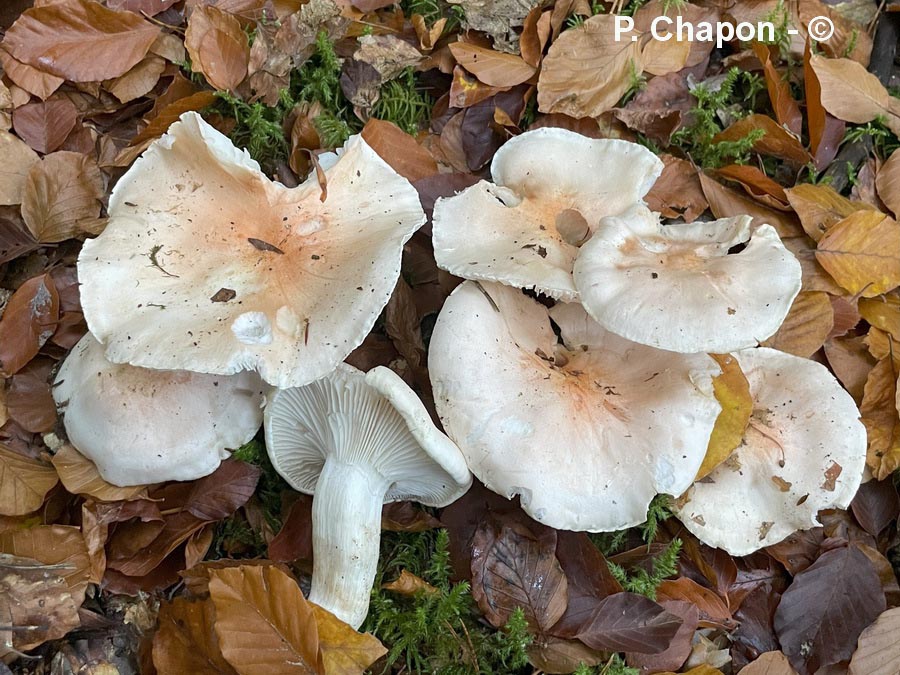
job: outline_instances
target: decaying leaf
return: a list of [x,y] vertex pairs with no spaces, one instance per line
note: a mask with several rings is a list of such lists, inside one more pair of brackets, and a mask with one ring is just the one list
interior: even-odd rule
[[185,35],[185,46],[191,58],[192,71],[202,73],[209,83],[217,89],[232,91],[242,82],[247,75],[250,56],[250,46],[238,20],[232,15],[212,5],[201,5],[196,7],[190,17]]
[[597,117],[615,106],[630,86],[630,73],[638,74],[642,71],[640,43],[630,38],[639,36],[636,31],[623,32],[617,41],[615,17],[607,13],[588,18],[581,26],[566,30],[551,46],[544,60],[538,83],[538,103],[540,111],[548,113],[563,113],[576,118]]
[[434,593],[438,590],[427,582],[414,574],[403,568],[399,577],[395,580],[389,583],[383,584],[382,588],[401,595],[410,596],[416,596],[419,592],[430,593]]
[[372,635],[358,632],[326,610],[314,604],[311,604],[318,632],[319,654],[324,673],[331,675],[363,675],[366,669],[387,652],[383,645]]
[[665,165],[662,173],[645,198],[649,208],[654,211],[660,211],[665,218],[683,218],[685,222],[694,222],[709,206],[700,183],[697,169],[688,161],[666,154],[661,157]]
[[13,126],[17,134],[35,150],[44,154],[52,152],[61,146],[75,126],[78,115],[75,105],[68,98],[55,98],[47,101],[26,104],[15,109],[12,118]]
[[575,636],[591,648],[600,650],[633,652],[645,654],[653,654],[663,652],[668,647],[682,623],[680,618],[665,611],[662,606],[647,598],[633,593],[624,592],[608,596],[598,603],[590,619]]
[[149,55],[123,75],[115,79],[104,82],[104,87],[122,103],[126,103],[146,95],[155,87],[166,66],[166,61],[159,56]]
[[0,168],[0,205],[15,205],[21,203],[27,175],[32,166],[39,161],[39,156],[29,145],[14,135],[4,130],[0,130],[0,156],[4,157]]
[[879,212],[865,210],[854,212],[830,228],[818,242],[816,258],[840,286],[855,295],[870,298],[890,290],[900,285],[900,223]]
[[746,675],[797,675],[797,671],[794,670],[786,656],[781,651],[773,651],[763,653],[754,661],[744,668],[741,672]]
[[494,40],[495,47],[502,52],[515,53],[519,37],[516,28],[523,26],[529,11],[538,3],[533,0],[452,0],[452,4],[457,5],[462,8],[464,15],[464,25],[468,28],[484,32],[490,35]]
[[804,230],[814,241],[819,241],[829,228],[856,211],[865,210],[874,210],[871,206],[862,202],[854,202],[840,195],[830,186],[824,185],[801,184],[785,190],[788,201],[799,217]]
[[867,464],[878,481],[885,478],[900,466],[900,422],[896,406],[898,373],[891,358],[882,358],[869,374],[865,385],[864,394],[860,408],[861,419],[866,428],[868,441]]
[[885,601],[878,575],[866,556],[854,545],[825,552],[811,567],[797,575],[784,594],[776,612],[774,626],[784,652],[796,669],[802,673],[812,673],[819,669],[850,657],[860,633],[885,609]]
[[28,280],[10,298],[0,320],[0,374],[7,377],[17,372],[29,362],[53,334],[59,317],[59,298],[54,284],[48,273]]
[[34,647],[46,641],[60,638],[81,624],[77,604],[57,565],[46,565],[34,559],[0,553],[0,636],[7,636],[12,640],[0,642],[0,658],[7,656],[12,648],[20,652]]
[[822,347],[834,326],[834,316],[832,304],[827,293],[816,291],[803,291],[795,299],[784,321],[775,334],[760,344],[762,345],[807,358],[811,356]]
[[527,63],[519,56],[498,52],[473,44],[461,42],[453,42],[449,47],[452,54],[459,64],[474,75],[485,84],[496,87],[511,87],[526,81],[534,74],[535,68]]
[[60,151],[46,156],[41,162],[33,165],[26,179],[22,202],[22,216],[32,234],[40,243],[53,243],[63,241],[85,232],[90,232],[101,212],[101,200],[104,195],[104,181],[96,162],[86,155],[74,152]]
[[881,167],[878,171],[876,178],[876,184],[878,195],[885,205],[894,213],[895,217],[900,217],[900,151],[895,150],[890,157]]
[[317,673],[319,638],[313,606],[306,601],[297,583],[286,573],[274,566],[242,565],[237,567],[210,570],[209,592],[216,614],[214,629],[224,658],[242,675],[270,675],[274,673]]
[[696,477],[697,481],[707,476],[720,464],[728,458],[741,442],[753,411],[753,400],[750,394],[749,383],[743,373],[737,360],[729,355],[710,355],[720,366],[722,373],[713,378],[714,394],[722,409],[715,423],[703,462]]
[[860,635],[857,649],[850,660],[849,669],[849,675],[893,675],[900,672],[900,642],[896,639],[900,630],[900,608],[893,608],[882,613],[875,622],[866,628]]
[[81,454],[71,444],[65,444],[54,453],[51,461],[63,485],[69,493],[89,496],[100,501],[105,501],[109,502],[133,499],[146,494],[146,486],[118,487],[108,483],[102,479],[95,464]]
[[21,62],[74,82],[94,82],[119,77],[128,71],[144,58],[160,32],[158,28],[138,15],[131,12],[111,10],[92,0],[65,0],[65,2],[47,3],[25,11],[6,33],[3,44],[7,51]]
[[438,173],[438,166],[432,155],[411,136],[392,123],[376,119],[370,119],[364,127],[361,133],[363,138],[392,168],[411,182],[414,182]]
[[39,508],[43,502],[46,495],[59,481],[54,468],[36,459],[32,459],[16,452],[0,443],[0,515],[14,516],[27,514]]

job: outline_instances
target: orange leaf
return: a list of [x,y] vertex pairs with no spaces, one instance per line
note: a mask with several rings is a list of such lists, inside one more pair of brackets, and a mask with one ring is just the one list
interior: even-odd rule
[[237,675],[237,671],[224,659],[214,630],[215,606],[210,599],[191,601],[180,597],[161,605],[159,613],[159,628],[153,639],[152,656],[154,665],[159,673],[202,675]]
[[413,182],[438,173],[437,163],[430,153],[411,136],[392,123],[372,118],[367,122],[361,133],[363,139],[398,173]]
[[796,135],[800,135],[802,127],[802,116],[798,105],[791,95],[789,83],[777,70],[772,62],[771,47],[755,41],[752,46],[754,52],[762,63],[768,92],[778,123],[786,128]]
[[804,149],[798,137],[790,132],[767,115],[753,114],[738,120],[723,131],[713,137],[712,142],[717,143],[723,141],[735,141],[743,139],[753,131],[758,130],[764,131],[764,135],[754,144],[753,149],[761,154],[777,157],[796,165],[802,165],[808,163],[812,159],[808,152]]
[[816,257],[819,262],[841,287],[853,294],[865,297],[872,297],[888,291],[900,285],[900,225],[891,218],[879,212],[863,210],[852,213],[829,229],[818,243]]
[[55,330],[59,317],[59,298],[54,284],[48,273],[28,280],[10,298],[0,321],[0,374],[8,377],[17,372],[29,362],[52,335]]
[[323,672],[329,675],[362,675],[366,669],[387,652],[379,640],[370,634],[358,632],[326,610],[314,604],[311,604],[318,630],[319,642],[319,653],[323,668]]

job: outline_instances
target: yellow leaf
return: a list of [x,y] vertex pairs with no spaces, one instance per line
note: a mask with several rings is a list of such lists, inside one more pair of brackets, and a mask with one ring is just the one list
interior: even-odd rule
[[722,369],[722,374],[713,378],[714,394],[722,409],[716,420],[708,445],[706,455],[695,479],[699,480],[707,476],[733,452],[741,443],[753,410],[753,402],[749,388],[749,384],[738,363],[731,355],[710,354]]
[[876,211],[858,211],[851,214],[830,228],[818,243],[816,257],[819,262],[841,287],[853,294],[865,297],[873,297],[900,285],[900,225],[891,218]]
[[865,203],[852,201],[842,196],[829,186],[821,185],[802,184],[785,190],[789,203],[799,217],[804,230],[814,241],[819,241],[829,228],[844,218],[857,211],[864,210],[875,211],[874,207]]
[[319,641],[319,655],[326,675],[361,675],[370,666],[388,651],[372,634],[358,632],[323,608],[311,603],[318,629]]
[[413,596],[422,591],[428,594],[435,593],[437,589],[419,577],[411,573],[407,569],[402,569],[399,579],[383,585],[382,588],[405,596]]
[[823,344],[834,326],[834,314],[831,302],[827,293],[819,291],[800,292],[794,301],[784,321],[775,334],[763,342],[762,346],[769,347],[805,358],[812,356]]
[[900,342],[900,298],[895,294],[872,298],[861,298],[858,303],[858,310],[861,316],[871,325],[892,335],[895,341]]
[[238,567],[210,569],[209,591],[216,613],[214,629],[223,655],[240,675],[306,674],[315,675],[318,671],[317,661],[319,640],[315,616],[311,604],[307,602],[295,580],[275,566],[242,565]]
[[[684,671],[681,675],[722,675],[722,671],[706,664],[705,664],[695,667],[688,671]],[[659,675],[680,675],[670,671],[660,673]]]
[[867,463],[878,481],[886,478],[900,466],[900,424],[896,403],[898,374],[891,359],[887,358],[880,360],[869,374],[865,385],[863,401],[860,407],[861,419],[866,428],[868,441]]
[[47,493],[57,484],[58,478],[53,467],[42,462],[22,455],[0,444],[0,515],[13,516],[24,515],[36,510],[41,506]]

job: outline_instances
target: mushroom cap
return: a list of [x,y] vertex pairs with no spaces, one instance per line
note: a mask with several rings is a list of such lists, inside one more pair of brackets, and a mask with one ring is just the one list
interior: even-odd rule
[[443,506],[462,496],[469,488],[472,478],[461,453],[454,443],[436,428],[423,404],[403,380],[387,368],[379,366],[365,374],[343,363],[329,375],[305,386],[278,390],[265,408],[264,421],[267,449],[274,468],[297,491],[314,494],[319,475],[327,459],[369,466],[391,483],[383,502],[414,500],[429,506]]
[[[725,353],[752,346],[776,333],[801,288],[801,265],[784,246],[775,230],[768,224],[751,230],[749,215],[711,221],[666,225],[660,224],[659,215],[642,206],[637,206],[622,214],[603,219],[593,237],[582,247],[574,266],[574,277],[585,309],[604,327],[632,341],[680,353]],[[729,254],[729,248],[747,244],[739,253]]]
[[822,509],[847,507],[858,489],[865,464],[867,442],[865,429],[854,401],[824,366],[816,362],[767,348],[741,350],[734,354],[748,380],[755,407],[742,443],[729,458],[707,477],[693,485],[677,502],[677,515],[691,532],[706,544],[724,549],[733,555],[744,555],[778,542],[796,530],[818,526],[817,512]]
[[[577,303],[556,305],[551,311],[513,287],[468,281],[459,286],[447,300],[436,322],[429,350],[429,366],[438,413],[449,436],[457,442],[474,474],[489,488],[509,499],[518,494],[523,508],[538,521],[563,530],[612,531],[644,522],[649,501],[659,492],[678,495],[691,484],[701,464],[720,406],[713,395],[712,378],[719,369],[707,355],[677,355],[633,343],[602,329]],[[560,327],[564,344],[558,344],[549,319]]]
[[305,384],[328,373],[362,342],[388,300],[399,276],[402,246],[426,220],[415,190],[356,135],[349,140],[338,160],[327,171],[327,198],[323,201],[315,176],[291,190],[266,178],[257,163],[194,113],[186,113],[134,163],[118,182],[109,201],[110,222],[99,237],[85,242],[78,263],[84,313],[91,331],[106,345],[107,359],[145,367],[228,374],[255,368],[266,381],[281,387]]
[[262,423],[265,386],[256,373],[244,372],[229,376],[210,375],[184,371],[161,371],[113,363],[104,358],[104,347],[89,332],[76,345],[61,366],[55,380],[53,397],[61,411],[69,440],[81,453],[93,461],[106,481],[119,486],[147,484],[171,480],[192,480],[211,474],[228,454],[227,449],[235,449],[252,439]]
[[637,144],[620,140],[590,139],[572,131],[555,128],[541,128],[521,134],[505,143],[494,156],[491,166],[493,182],[481,181],[457,195],[436,201],[433,218],[433,243],[438,266],[462,278],[495,281],[521,288],[534,289],[556,299],[570,301],[578,297],[571,273],[578,250],[576,245],[592,231],[602,217],[619,213],[642,199],[662,172],[663,164],[652,152]]

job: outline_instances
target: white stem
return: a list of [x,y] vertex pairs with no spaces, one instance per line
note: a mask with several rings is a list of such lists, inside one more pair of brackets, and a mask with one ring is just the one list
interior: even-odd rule
[[381,515],[384,498],[390,483],[368,466],[344,463],[332,457],[327,459],[317,482],[312,510],[314,567],[309,600],[326,609],[355,629],[361,625],[367,615],[371,588],[377,571],[381,526]]

